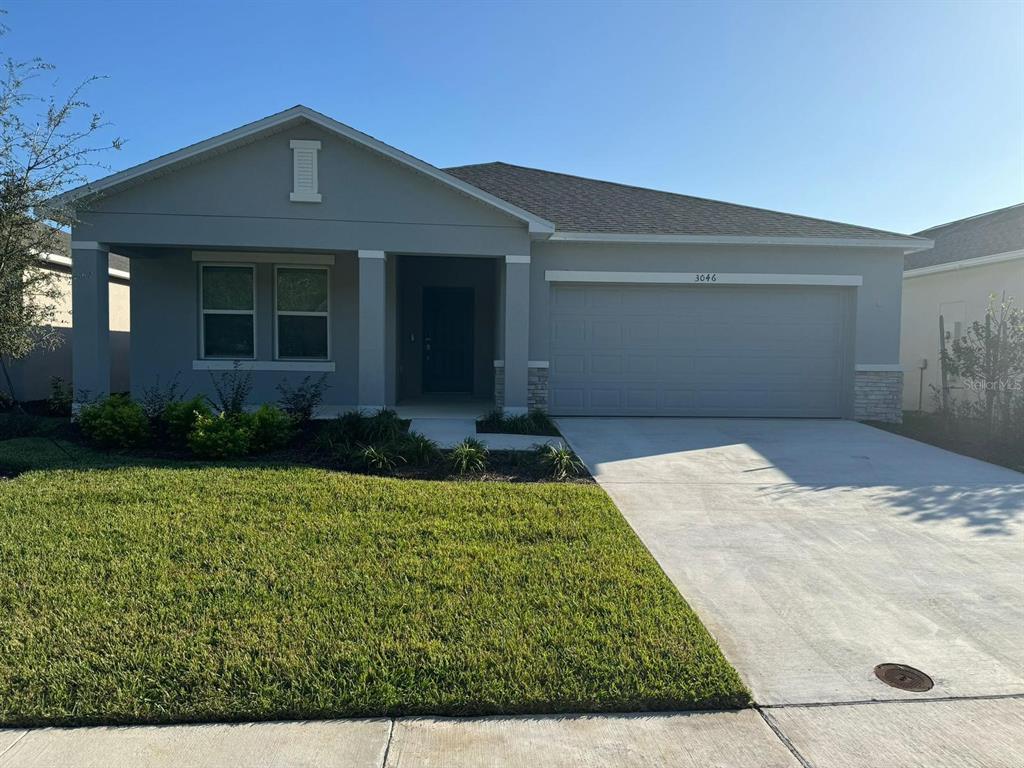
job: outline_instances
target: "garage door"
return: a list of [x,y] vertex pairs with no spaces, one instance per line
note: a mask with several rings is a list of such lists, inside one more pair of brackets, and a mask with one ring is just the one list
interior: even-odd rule
[[838,417],[845,415],[852,365],[848,364],[847,289],[815,287],[564,284],[552,286],[549,408],[554,415],[628,415]]

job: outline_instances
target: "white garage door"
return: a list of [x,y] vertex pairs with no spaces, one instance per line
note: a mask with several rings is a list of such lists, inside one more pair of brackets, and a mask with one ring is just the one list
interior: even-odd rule
[[552,286],[549,408],[554,415],[626,415],[839,417],[845,415],[852,368],[848,361],[848,289],[815,287],[567,284]]

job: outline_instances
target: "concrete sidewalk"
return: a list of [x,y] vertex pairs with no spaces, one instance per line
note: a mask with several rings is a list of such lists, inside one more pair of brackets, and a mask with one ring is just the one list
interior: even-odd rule
[[810,768],[934,768],[950,767],[1015,768],[1022,764],[1021,740],[1024,733],[1024,697],[783,707],[733,712],[459,718],[418,718],[343,720],[313,722],[0,730],[0,768],[258,768],[484,768],[488,766],[518,768]]

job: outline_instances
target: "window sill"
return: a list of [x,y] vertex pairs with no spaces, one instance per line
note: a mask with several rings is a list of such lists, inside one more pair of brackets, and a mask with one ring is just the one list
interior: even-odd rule
[[335,372],[335,365],[334,361],[278,361],[256,360],[207,359],[203,360],[192,360],[192,370],[222,371],[233,370],[237,366],[240,370],[251,371],[306,372]]

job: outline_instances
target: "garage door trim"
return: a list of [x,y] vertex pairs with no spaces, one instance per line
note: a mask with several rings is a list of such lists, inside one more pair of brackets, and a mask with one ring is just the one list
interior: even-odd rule
[[[712,286],[716,285],[783,285],[806,286],[841,286],[854,287],[863,285],[863,277],[859,275],[755,273],[732,273],[710,272],[691,273],[675,272],[625,272],[605,271],[545,270],[545,281],[551,282],[674,284],[687,284]],[[712,275],[715,280],[707,280]]]

